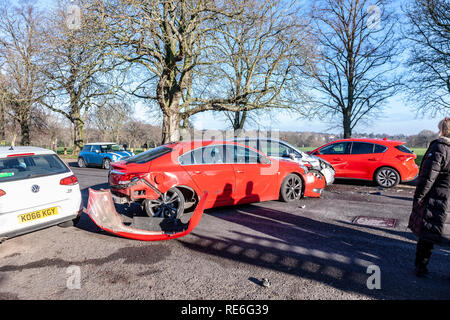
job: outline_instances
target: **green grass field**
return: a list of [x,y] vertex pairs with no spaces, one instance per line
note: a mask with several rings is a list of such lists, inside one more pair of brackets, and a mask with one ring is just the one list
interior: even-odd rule
[[427,149],[425,148],[411,148],[411,149],[417,156],[416,160],[415,161],[418,166],[420,166],[420,164],[425,153]]

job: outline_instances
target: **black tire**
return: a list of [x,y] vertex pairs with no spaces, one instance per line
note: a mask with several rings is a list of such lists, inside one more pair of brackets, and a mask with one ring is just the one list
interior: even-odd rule
[[81,157],[79,158],[78,159],[78,165],[80,168],[84,168],[86,167],[86,163],[84,159]]
[[107,159],[104,159],[102,164],[102,168],[108,170],[110,169],[111,160],[109,158],[105,158]]
[[59,227],[64,228],[73,227],[77,225],[80,219],[80,216],[78,216],[78,217],[72,220],[71,220],[58,224]]
[[303,183],[301,177],[295,174],[289,174],[284,180],[281,186],[280,191],[280,200],[284,201],[285,202],[293,202],[298,200],[302,197]]
[[398,171],[393,168],[389,167],[380,167],[375,173],[374,180],[377,185],[384,188],[390,188],[394,187],[399,183],[401,179],[399,174]]
[[183,215],[185,207],[185,201],[183,193],[179,189],[174,187],[170,189],[161,197],[155,200],[150,200],[148,199],[144,200],[144,206],[146,214],[150,217],[160,217],[167,218],[173,220],[179,219]]

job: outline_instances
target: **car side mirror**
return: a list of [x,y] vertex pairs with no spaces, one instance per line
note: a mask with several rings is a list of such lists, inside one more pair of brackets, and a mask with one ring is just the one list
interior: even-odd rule
[[98,155],[100,152],[99,150],[95,150],[95,151]]
[[294,153],[291,153],[288,155],[291,160],[296,160],[297,157],[296,156]]

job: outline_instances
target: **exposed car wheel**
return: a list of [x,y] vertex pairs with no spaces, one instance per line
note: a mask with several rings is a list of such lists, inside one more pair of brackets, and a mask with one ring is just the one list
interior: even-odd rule
[[184,212],[184,208],[185,200],[182,192],[177,188],[171,188],[161,197],[157,199],[153,200],[147,199],[144,201],[144,205],[146,213],[149,217],[155,217],[168,218],[173,220],[178,219],[182,216]]
[[302,195],[302,184],[303,186],[302,180],[298,175],[294,174],[289,174],[285,179],[282,184],[280,190],[280,197],[282,201],[287,202],[292,202],[300,199]]
[[103,160],[103,164],[102,165],[103,169],[109,170],[110,168],[111,160],[107,158]]
[[85,168],[86,166],[86,164],[83,158],[79,157],[81,158],[78,158],[78,166],[81,168]]
[[386,188],[390,188],[396,186],[400,181],[400,176],[398,172],[394,169],[389,167],[381,167],[376,171],[375,176],[375,182],[380,186]]

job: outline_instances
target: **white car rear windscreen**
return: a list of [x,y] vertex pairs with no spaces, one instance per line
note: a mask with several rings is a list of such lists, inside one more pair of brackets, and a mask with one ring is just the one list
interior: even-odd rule
[[19,156],[8,157],[0,159],[0,183],[5,182],[14,181],[38,177],[60,174],[70,172],[66,165],[55,155],[51,154],[47,154],[45,155]]

